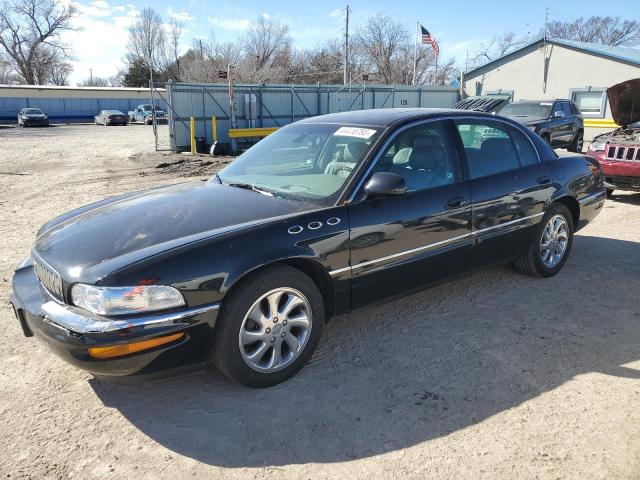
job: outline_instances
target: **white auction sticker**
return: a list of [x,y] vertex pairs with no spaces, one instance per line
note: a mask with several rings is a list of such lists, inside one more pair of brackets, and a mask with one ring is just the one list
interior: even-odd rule
[[376,133],[376,131],[371,129],[364,128],[350,127],[340,127],[333,135],[340,136],[344,136],[360,138],[367,139]]

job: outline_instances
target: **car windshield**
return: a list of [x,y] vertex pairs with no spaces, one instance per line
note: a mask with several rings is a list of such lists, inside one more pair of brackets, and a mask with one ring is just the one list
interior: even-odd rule
[[124,115],[123,114],[121,111],[117,110],[108,110],[104,111],[104,114],[120,115]]
[[39,109],[33,108],[29,108],[24,110],[23,109],[23,114],[42,114],[42,111]]
[[356,126],[343,126],[332,124],[300,123],[281,128],[252,147],[240,156],[231,164],[219,173],[218,177],[223,183],[245,188],[253,188],[263,193],[309,201],[325,205],[333,203],[359,165],[363,160],[380,134],[380,129]]
[[524,117],[526,116],[543,118],[550,115],[552,106],[552,102],[518,102],[507,104],[499,109],[496,113],[503,116]]

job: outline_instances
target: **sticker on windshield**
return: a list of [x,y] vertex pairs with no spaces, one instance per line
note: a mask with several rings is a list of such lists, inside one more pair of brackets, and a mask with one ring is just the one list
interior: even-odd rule
[[364,128],[350,127],[341,127],[333,134],[336,136],[344,136],[360,138],[364,139],[368,139],[376,133],[376,131],[371,129]]

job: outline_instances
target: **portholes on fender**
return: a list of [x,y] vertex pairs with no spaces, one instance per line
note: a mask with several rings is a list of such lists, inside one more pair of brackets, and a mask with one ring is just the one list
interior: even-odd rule
[[316,230],[322,227],[322,222],[318,221],[314,221],[310,223],[309,222],[308,228],[311,230]]
[[303,231],[303,227],[298,225],[294,225],[296,226],[293,226],[288,229],[288,233],[293,235],[301,233]]
[[330,218],[326,221],[327,225],[333,226],[338,224],[339,222],[340,224],[341,219],[337,217],[334,217]]

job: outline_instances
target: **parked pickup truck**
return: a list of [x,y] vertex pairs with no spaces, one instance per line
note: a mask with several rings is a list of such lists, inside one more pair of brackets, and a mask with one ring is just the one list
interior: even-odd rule
[[134,110],[128,112],[129,122],[132,123],[138,122],[143,123],[146,125],[151,125],[153,120],[153,111],[155,108],[155,113],[156,121],[160,120],[166,123],[166,113],[157,106],[153,106],[150,104],[142,104],[137,106]]

